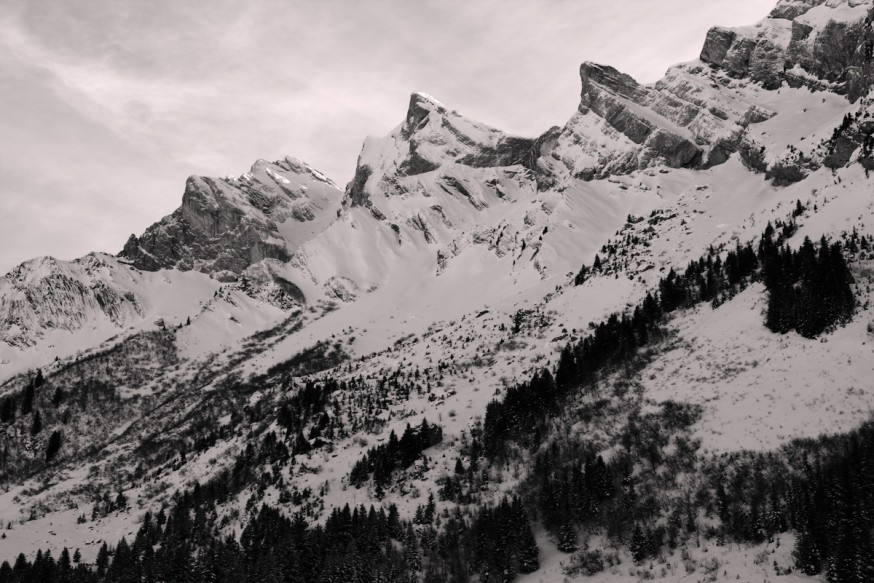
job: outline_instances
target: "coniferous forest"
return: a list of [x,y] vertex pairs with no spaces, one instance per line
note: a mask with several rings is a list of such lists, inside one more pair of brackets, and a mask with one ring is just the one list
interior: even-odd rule
[[395,469],[406,469],[420,457],[422,451],[442,441],[442,429],[438,426],[429,424],[424,418],[419,428],[413,429],[408,425],[402,436],[399,440],[393,430],[390,434],[387,443],[370,449],[353,467],[350,477],[350,483],[356,487],[361,487],[372,473],[376,487],[379,493],[390,482],[392,474]]

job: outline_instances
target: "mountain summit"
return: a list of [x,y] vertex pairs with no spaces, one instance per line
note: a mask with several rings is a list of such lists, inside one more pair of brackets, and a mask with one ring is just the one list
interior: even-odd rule
[[266,258],[287,261],[293,252],[309,237],[320,231],[336,215],[341,193],[332,181],[306,164],[290,157],[272,163],[259,159],[249,171],[237,177],[215,178],[192,176],[187,180],[180,208],[151,227],[139,237],[131,235],[119,257],[129,260],[137,268],[150,271],[165,268],[176,268],[184,271],[194,269],[205,272],[228,271],[239,274],[248,266]]

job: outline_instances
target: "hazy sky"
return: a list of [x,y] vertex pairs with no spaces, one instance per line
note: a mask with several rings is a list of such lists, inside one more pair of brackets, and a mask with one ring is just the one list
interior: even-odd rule
[[750,24],[767,15],[775,0],[469,0],[463,1],[359,0],[265,1],[195,0],[0,0],[0,274],[26,259],[46,254],[69,260],[93,250],[119,252],[126,239],[179,206],[186,176],[240,174],[257,158],[277,159],[288,153],[306,161],[343,184],[351,178],[364,136],[385,134],[403,120],[410,92],[425,91],[463,114],[516,134],[532,136],[567,120],[579,102],[579,64],[585,60],[609,64],[645,82],[658,80],[670,64],[696,58],[709,26]]

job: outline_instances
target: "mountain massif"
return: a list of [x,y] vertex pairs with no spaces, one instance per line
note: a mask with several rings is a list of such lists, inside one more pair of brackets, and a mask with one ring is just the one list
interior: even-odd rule
[[70,262],[38,257],[0,277],[0,528],[0,581],[557,581],[589,577],[599,581],[680,580],[867,581],[874,577],[874,433],[870,417],[874,372],[874,210],[869,173],[874,167],[874,33],[872,0],[780,0],[768,17],[749,27],[710,29],[698,60],[671,67],[660,81],[645,85],[605,64],[582,63],[580,104],[567,121],[532,137],[513,136],[465,117],[424,93],[414,93],[399,125],[384,137],[366,139],[346,189],[296,158],[256,162],[241,176],[188,178],[179,209],[128,240],[118,254],[96,252]]

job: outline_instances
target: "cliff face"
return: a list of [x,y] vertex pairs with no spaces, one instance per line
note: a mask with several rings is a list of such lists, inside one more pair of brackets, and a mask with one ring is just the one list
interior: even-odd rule
[[873,7],[865,0],[786,0],[780,2],[766,19],[754,27],[734,29],[714,27],[708,34],[700,57],[702,61],[720,67],[736,78],[747,77],[769,89],[778,89],[783,81],[792,87],[807,86],[816,89],[828,89],[847,96],[852,103],[867,93],[872,84],[872,48],[874,44],[874,32],[871,25]]
[[449,111],[442,103],[424,93],[413,93],[410,98],[409,105],[404,121],[385,138],[367,138],[357,164],[355,176],[345,190],[349,206],[365,206],[376,209],[377,216],[385,216],[385,211],[373,206],[374,194],[378,200],[381,193],[397,191],[398,180],[457,166],[473,169],[519,166],[532,169],[536,166],[535,140],[510,135],[481,123],[468,119],[453,111]]
[[120,267],[111,257],[92,254],[73,262],[62,262],[50,257],[39,258],[21,264],[0,279],[0,340],[11,346],[20,348],[32,346],[44,332],[59,331],[72,332],[101,321],[120,327],[142,316],[143,310],[137,297],[114,280],[114,271]]
[[264,259],[287,261],[301,242],[336,216],[341,193],[334,183],[308,166],[291,158],[271,163],[259,159],[248,172],[238,177],[217,178],[190,177],[186,183],[181,208],[150,227],[139,237],[132,235],[119,255],[140,269],[151,271],[164,268],[201,271],[209,273],[224,271],[240,274],[249,266]]
[[[810,90],[845,96],[852,104],[868,93],[872,83],[872,56],[874,49],[871,2],[862,0],[781,1],[769,16],[754,26],[737,28],[713,27],[706,36],[699,60],[671,67],[660,81],[646,86],[611,67],[588,62],[581,65],[581,101],[577,112],[565,126],[541,143],[537,166],[542,181],[553,187],[575,179],[590,180],[656,166],[679,168],[708,168],[723,163],[736,152],[750,169],[764,174],[777,185],[795,182],[819,167],[835,148],[828,143],[827,152],[785,150],[789,144],[770,143],[750,127],[770,119],[779,112],[781,100],[775,96],[782,88]],[[847,143],[840,144],[838,157],[830,157],[830,164],[849,159]],[[857,147],[865,140],[855,140]]]

